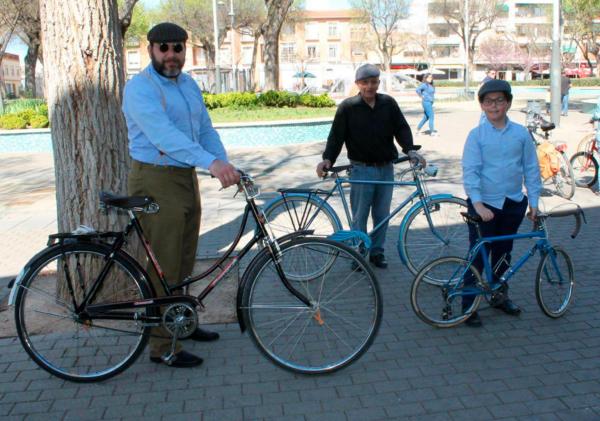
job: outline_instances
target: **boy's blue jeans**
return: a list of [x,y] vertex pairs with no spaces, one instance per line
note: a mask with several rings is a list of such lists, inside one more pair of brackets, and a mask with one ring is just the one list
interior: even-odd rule
[[[361,231],[367,233],[367,222],[369,213],[371,213],[374,227],[382,221],[389,215],[393,190],[393,185],[361,184],[351,184],[350,199],[353,220],[352,229]],[[350,176],[350,180],[393,181],[394,177],[393,163],[378,167],[374,166],[367,166],[352,160],[353,167]],[[371,235],[372,245],[370,252],[371,256],[379,255],[384,253],[384,245],[388,223],[385,223],[383,226]]]
[[419,131],[428,120],[429,122],[429,127],[430,133],[434,132],[434,117],[433,102],[423,100],[422,104],[424,112],[424,115],[422,119],[418,124],[417,128]]

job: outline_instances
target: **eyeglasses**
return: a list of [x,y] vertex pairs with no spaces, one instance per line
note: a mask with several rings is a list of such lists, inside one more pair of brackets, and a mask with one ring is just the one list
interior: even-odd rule
[[166,43],[161,43],[159,47],[159,50],[163,53],[164,53],[168,52],[170,48],[176,53],[180,53],[182,52],[184,48],[183,44],[179,43],[172,44]]
[[504,105],[508,102],[506,98],[502,96],[495,99],[486,98],[482,102],[484,106],[491,106],[495,104],[495,105],[500,106]]

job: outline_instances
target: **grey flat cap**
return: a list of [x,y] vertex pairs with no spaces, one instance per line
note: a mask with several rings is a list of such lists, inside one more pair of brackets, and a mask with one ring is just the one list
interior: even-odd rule
[[488,81],[482,85],[478,92],[478,96],[480,103],[486,94],[494,92],[501,92],[505,93],[510,101],[513,97],[511,91],[511,87],[509,83],[504,80],[494,79]]
[[164,22],[158,24],[151,28],[147,35],[148,41],[152,43],[175,42],[184,42],[188,40],[188,35],[186,31],[181,27],[173,23],[168,22]]
[[358,81],[373,77],[378,77],[380,76],[380,72],[378,68],[374,65],[372,64],[364,64],[359,67],[356,71],[355,81]]

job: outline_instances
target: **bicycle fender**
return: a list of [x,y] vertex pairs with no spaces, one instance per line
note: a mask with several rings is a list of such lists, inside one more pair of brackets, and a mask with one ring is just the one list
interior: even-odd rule
[[242,311],[242,307],[244,306],[243,297],[243,293],[250,274],[258,263],[262,263],[268,253],[267,249],[263,249],[253,258],[242,275],[238,287],[237,295],[236,300],[236,312],[239,326],[242,333],[245,332],[246,328]]
[[10,306],[14,306],[16,299],[17,291],[18,291],[23,280],[28,273],[31,267],[35,262],[46,254],[52,252],[57,248],[61,246],[60,244],[55,244],[45,248],[34,255],[25,265],[21,270],[17,276],[9,282],[8,286],[11,290],[9,295],[8,304]]
[[[420,210],[423,206],[420,200],[409,209],[403,218],[400,226],[397,247],[400,258],[403,264],[406,265],[407,263],[407,258],[403,253],[400,245],[406,229],[408,221],[412,215]],[[450,194],[436,194],[428,196],[426,200],[428,203],[433,200],[442,199],[459,198],[455,196]]]

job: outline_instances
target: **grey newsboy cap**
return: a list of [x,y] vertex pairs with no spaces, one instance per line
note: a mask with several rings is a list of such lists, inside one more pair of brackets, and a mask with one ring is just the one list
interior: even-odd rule
[[373,77],[378,77],[380,76],[380,72],[378,68],[374,65],[372,64],[364,64],[359,67],[356,71],[355,81],[358,81]]
[[510,84],[504,80],[497,79],[493,79],[488,81],[482,85],[478,92],[478,96],[480,103],[486,94],[494,92],[501,92],[505,93],[509,101],[512,101],[513,96],[512,96]]
[[181,27],[173,23],[168,22],[164,22],[158,24],[151,28],[147,35],[148,41],[152,43],[175,42],[184,42],[188,40],[188,35],[186,31]]

